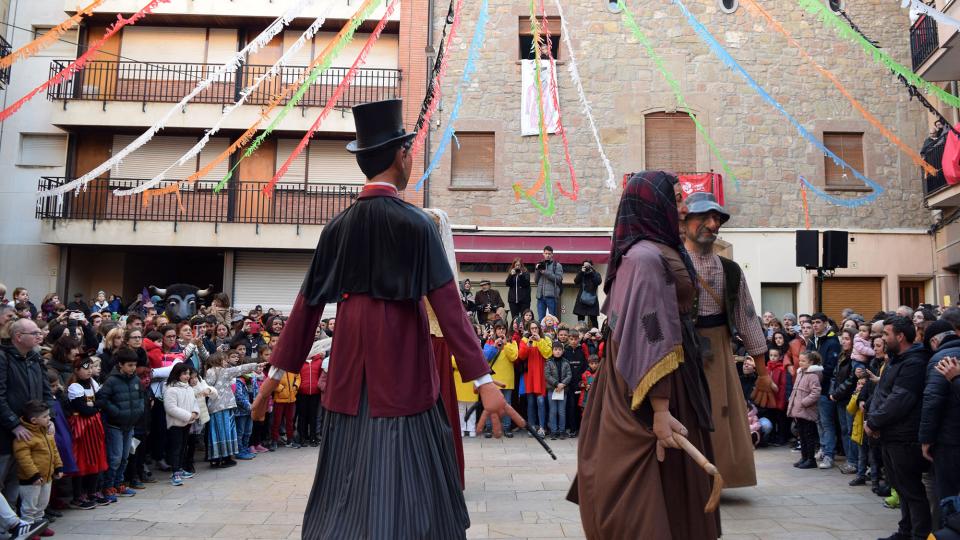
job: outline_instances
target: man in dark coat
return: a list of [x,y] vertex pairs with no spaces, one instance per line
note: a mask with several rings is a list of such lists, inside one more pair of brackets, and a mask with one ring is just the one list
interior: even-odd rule
[[865,433],[872,437],[879,437],[882,443],[883,462],[889,481],[900,497],[901,518],[897,533],[890,538],[905,539],[925,539],[931,530],[931,516],[922,476],[927,469],[918,438],[921,416],[924,382],[929,356],[922,344],[914,343],[916,335],[912,321],[906,317],[896,316],[884,321],[884,338],[890,358],[882,374],[869,408],[865,424]]
[[948,357],[960,357],[960,338],[951,324],[942,319],[931,324],[926,330],[925,336],[935,354],[931,358],[927,366],[919,433],[919,439],[924,457],[933,463],[937,503],[947,497],[960,495],[960,397],[951,391],[951,383],[935,368],[941,360]]
[[495,319],[498,308],[504,307],[504,303],[498,290],[492,289],[490,280],[484,279],[480,282],[481,290],[476,293],[475,298],[478,316],[481,324],[488,323]]
[[586,259],[583,263],[573,283],[578,287],[578,293],[573,312],[577,317],[580,322],[587,320],[588,324],[591,328],[598,327],[598,318],[600,309],[600,305],[598,297],[598,291],[603,279],[598,272],[594,269],[592,261]]

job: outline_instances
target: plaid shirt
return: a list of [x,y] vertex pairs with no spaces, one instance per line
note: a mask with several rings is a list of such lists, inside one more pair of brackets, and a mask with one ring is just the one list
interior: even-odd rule
[[[699,306],[698,315],[702,317],[724,313],[724,307],[715,300],[714,295],[705,290],[699,278],[703,278],[722,303],[725,293],[724,275],[719,256],[715,254],[703,255],[691,252],[690,256],[698,276],[697,285],[699,296]],[[733,322],[743,340],[748,353],[753,356],[764,354],[768,348],[764,332],[756,313],[752,299],[744,276],[741,272],[741,280],[738,297],[733,315]]]

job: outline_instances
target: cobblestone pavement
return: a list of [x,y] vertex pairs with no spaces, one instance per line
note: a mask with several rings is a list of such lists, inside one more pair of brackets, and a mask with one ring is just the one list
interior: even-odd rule
[[[69,511],[52,526],[61,540],[104,540],[108,538],[200,538],[267,539],[299,538],[301,520],[315,469],[316,449],[282,449],[224,471],[214,471],[202,466],[197,477],[176,488],[166,483],[152,484],[135,497],[122,499],[116,504],[87,511]],[[798,471],[789,465],[798,458],[787,449],[759,449],[757,457],[760,486],[725,491],[721,508],[724,539],[873,539],[893,533],[900,512],[886,509],[867,487],[847,487],[848,477],[837,471]],[[577,507],[563,500],[575,469],[576,440],[551,441],[560,461],[553,462],[533,440],[521,437],[501,440],[465,439],[468,487],[465,494],[473,525],[467,538],[583,538]]]

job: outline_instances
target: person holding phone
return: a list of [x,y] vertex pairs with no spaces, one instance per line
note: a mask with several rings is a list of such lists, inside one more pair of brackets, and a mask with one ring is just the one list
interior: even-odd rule
[[479,320],[482,323],[487,323],[495,320],[495,316],[498,309],[505,306],[499,291],[492,289],[491,282],[487,278],[480,281],[481,290],[477,292],[475,298]]
[[529,273],[526,267],[522,262],[520,258],[515,258],[511,264],[505,283],[508,288],[508,301],[510,309],[510,314],[513,319],[519,318],[523,312],[529,309],[531,304],[531,282]]
[[599,327],[598,320],[600,308],[599,304],[598,291],[603,280],[599,273],[596,271],[591,260],[584,260],[574,282],[579,289],[573,312],[577,316],[578,322],[583,322],[587,320],[590,327]]

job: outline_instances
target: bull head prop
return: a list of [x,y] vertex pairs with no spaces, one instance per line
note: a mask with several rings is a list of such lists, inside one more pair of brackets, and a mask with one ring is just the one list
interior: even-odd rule
[[161,305],[157,306],[159,312],[164,313],[172,323],[176,324],[184,320],[188,320],[197,314],[199,302],[213,293],[213,285],[209,285],[207,289],[200,290],[197,286],[186,284],[172,284],[165,288],[159,288],[151,285],[149,289],[151,294],[162,297]]

